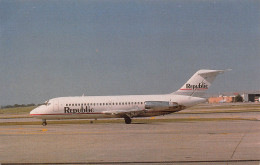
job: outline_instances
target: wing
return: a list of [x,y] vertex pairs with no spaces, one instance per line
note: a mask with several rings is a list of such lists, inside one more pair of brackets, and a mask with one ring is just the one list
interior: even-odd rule
[[136,108],[127,110],[111,110],[103,111],[102,113],[111,117],[117,117],[121,118],[128,117],[132,118],[133,117],[140,117],[155,116],[172,113],[178,111],[179,111],[185,108],[184,106],[179,105],[175,102],[159,101],[147,101],[146,100],[144,109],[140,109]]
[[147,112],[147,110],[143,109],[144,110],[138,109],[133,109],[129,110],[113,110],[105,111],[101,112],[104,113],[106,115],[110,115],[116,117],[123,117],[127,116],[131,118],[134,117],[135,117]]

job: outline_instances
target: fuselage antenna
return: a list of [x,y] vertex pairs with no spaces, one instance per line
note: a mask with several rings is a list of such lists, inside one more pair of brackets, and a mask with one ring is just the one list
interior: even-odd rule
[[87,91],[81,95],[83,96],[82,97],[86,96],[85,95],[85,93],[87,93]]

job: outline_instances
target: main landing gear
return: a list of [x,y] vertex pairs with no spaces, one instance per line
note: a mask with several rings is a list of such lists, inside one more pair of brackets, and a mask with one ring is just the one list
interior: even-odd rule
[[43,126],[46,126],[47,124],[46,119],[42,119],[43,122],[42,123]]
[[128,116],[125,116],[124,118],[125,120],[126,125],[127,124],[131,124],[132,119]]

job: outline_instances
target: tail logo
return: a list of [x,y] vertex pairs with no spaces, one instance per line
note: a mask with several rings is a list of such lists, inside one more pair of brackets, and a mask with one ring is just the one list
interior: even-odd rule
[[184,89],[180,89],[183,90],[207,90],[208,89],[208,85],[203,82],[201,83],[200,83],[196,85],[192,85],[188,83],[186,84],[186,88]]

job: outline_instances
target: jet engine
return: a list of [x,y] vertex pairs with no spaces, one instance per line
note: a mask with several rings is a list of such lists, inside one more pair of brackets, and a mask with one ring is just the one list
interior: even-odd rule
[[145,109],[151,111],[168,111],[173,112],[181,110],[181,107],[183,106],[179,106],[176,102],[158,101],[146,101],[145,104]]

